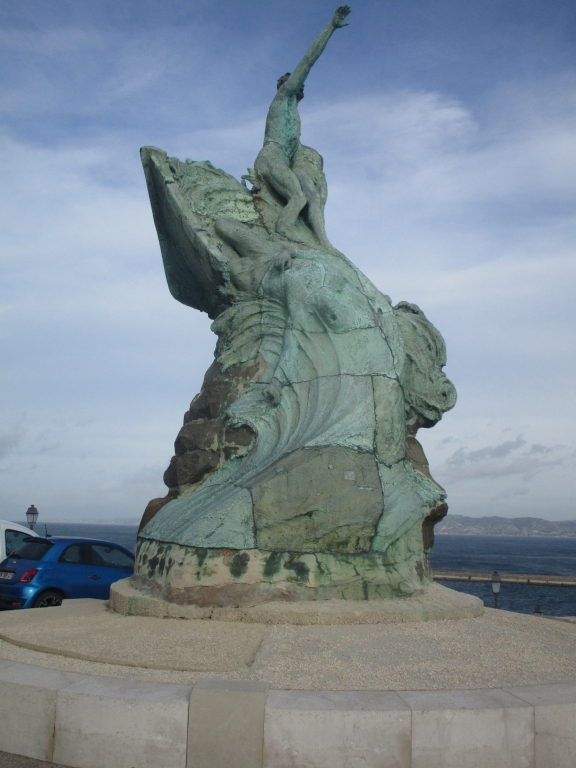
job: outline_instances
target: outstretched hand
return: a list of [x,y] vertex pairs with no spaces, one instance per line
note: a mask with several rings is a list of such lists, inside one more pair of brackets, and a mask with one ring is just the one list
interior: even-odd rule
[[333,18],[332,23],[335,28],[341,28],[349,24],[343,20],[351,13],[351,7],[348,5],[340,5],[336,10],[335,14]]
[[274,264],[277,270],[282,272],[290,268],[292,261],[292,252],[288,249],[284,249],[281,253],[277,255],[275,259]]

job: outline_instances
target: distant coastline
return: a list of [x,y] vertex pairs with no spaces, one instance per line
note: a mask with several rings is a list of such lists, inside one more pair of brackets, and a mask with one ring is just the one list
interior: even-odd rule
[[[539,537],[576,538],[576,520],[552,521],[532,517],[508,518],[495,516],[475,518],[456,514],[449,514],[437,524],[434,530],[436,535],[490,536],[501,537],[511,536],[518,537]],[[110,520],[70,521],[55,521],[39,522],[36,529],[37,533],[43,533],[45,524],[48,530],[53,526],[80,529],[94,526],[106,528],[130,528],[136,530],[140,522],[140,518],[119,518]],[[25,526],[27,522],[14,520]],[[58,535],[62,532],[56,531],[54,535]]]
[[435,534],[440,535],[495,536],[557,537],[564,538],[576,538],[576,520],[552,521],[531,517],[507,518],[495,516],[475,518],[455,514],[447,516],[435,526]]

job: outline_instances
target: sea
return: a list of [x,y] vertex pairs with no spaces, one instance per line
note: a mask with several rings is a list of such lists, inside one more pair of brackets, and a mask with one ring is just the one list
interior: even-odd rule
[[[538,537],[437,535],[430,556],[433,569],[490,572],[571,576],[576,576],[576,538]],[[543,587],[527,585],[502,584],[499,602],[500,609],[531,614],[538,605],[546,615],[559,616],[576,616],[576,587]],[[56,536],[77,536],[102,539],[120,544],[134,550],[138,527],[134,525],[113,525],[74,523],[47,523],[46,528],[49,534]],[[443,581],[443,585],[456,590],[473,594],[481,598],[487,606],[494,606],[494,600],[490,583],[475,583]],[[44,536],[45,530],[44,523],[36,526],[37,533]]]
[[[576,576],[576,538],[542,537],[437,535],[430,556],[432,568],[438,570],[452,570],[543,575]],[[545,615],[559,616],[576,616],[576,587],[545,587],[515,584],[502,584],[499,600],[499,609],[524,613],[533,613],[538,605]],[[466,592],[480,597],[488,607],[495,607],[491,583],[475,583],[442,581],[441,584],[458,591]]]

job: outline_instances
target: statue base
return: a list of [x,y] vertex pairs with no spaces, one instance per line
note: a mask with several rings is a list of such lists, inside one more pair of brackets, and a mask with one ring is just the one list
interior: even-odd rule
[[418,594],[429,585],[432,579],[427,552],[424,548],[422,527],[419,523],[383,552],[308,552],[269,550],[254,548],[238,549],[198,547],[139,538],[132,586],[171,603],[203,607],[235,607],[273,601],[292,602],[339,599],[359,601],[406,597]]
[[270,601],[235,607],[205,607],[173,603],[131,586],[129,578],[112,584],[110,596],[110,608],[118,614],[164,618],[195,619],[211,619],[219,621],[237,621],[266,624],[320,625],[379,624],[466,619],[478,617],[484,613],[484,605],[480,599],[471,595],[452,590],[434,583],[429,583],[419,594],[403,598],[376,600],[306,600],[294,602]]

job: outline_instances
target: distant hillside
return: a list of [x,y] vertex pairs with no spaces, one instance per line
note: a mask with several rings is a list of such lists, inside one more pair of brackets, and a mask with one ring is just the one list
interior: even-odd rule
[[576,520],[556,521],[548,521],[540,518],[524,517],[511,519],[496,516],[476,518],[450,514],[435,526],[435,534],[513,536],[537,536],[560,537],[576,537]]

